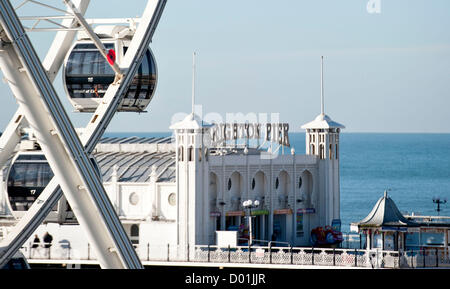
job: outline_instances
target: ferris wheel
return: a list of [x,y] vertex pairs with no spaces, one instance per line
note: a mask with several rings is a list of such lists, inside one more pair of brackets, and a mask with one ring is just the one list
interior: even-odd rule
[[[167,0],[148,0],[140,18],[88,19],[84,17],[89,5],[89,0],[63,0],[64,8],[53,6],[46,1],[25,0],[14,7],[9,0],[0,0],[0,65],[3,75],[19,105],[18,109],[0,137],[0,165],[5,165],[24,135],[29,132],[29,141],[41,149],[42,154],[19,153],[13,159],[17,169],[25,167],[35,167],[34,173],[49,171],[42,164],[43,155],[52,171],[44,183],[36,182],[33,189],[18,190],[12,177],[12,191],[16,192],[13,210],[19,210],[23,212],[12,230],[0,244],[0,267],[7,262],[31,235],[62,197],[66,199],[96,253],[101,268],[143,268],[141,263],[105,191],[95,163],[90,156],[106,128],[117,111],[143,112],[149,104],[156,90],[157,76],[156,62],[149,45],[165,6]],[[64,89],[76,111],[92,113],[91,119],[81,135],[77,134],[52,83],[62,66]],[[57,31],[46,56],[41,63],[27,33],[41,31]],[[20,9],[25,5],[32,5],[58,12],[62,15],[44,16],[19,16]],[[21,194],[32,194],[31,201],[24,205]],[[24,25],[26,21],[33,22],[31,26]],[[49,26],[41,27],[42,22]]]

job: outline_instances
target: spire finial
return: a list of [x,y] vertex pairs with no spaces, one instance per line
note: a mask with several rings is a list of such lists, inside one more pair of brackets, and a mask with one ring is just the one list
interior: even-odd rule
[[323,56],[321,56],[321,114],[324,115],[324,91],[323,74]]
[[192,116],[194,116],[195,98],[195,59],[196,53],[194,50],[193,54],[193,58],[192,69],[193,70],[192,75]]

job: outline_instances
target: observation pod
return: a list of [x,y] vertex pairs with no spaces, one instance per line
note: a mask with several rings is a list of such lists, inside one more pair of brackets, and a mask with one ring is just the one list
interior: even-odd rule
[[[63,75],[64,87],[71,103],[77,112],[93,112],[98,106],[110,84],[115,80],[115,73],[109,64],[85,32],[79,32],[77,40],[68,53],[64,62]],[[157,69],[155,60],[152,52],[149,47],[144,56],[136,74],[129,88],[119,106],[117,111],[126,111],[143,112],[150,102],[156,89],[157,79]],[[134,31],[126,26],[98,26],[94,31],[100,39],[107,51],[113,54],[116,62],[120,65],[131,41]]]
[[[23,151],[18,153],[13,157],[7,172],[7,195],[10,207],[14,216],[19,217],[28,210],[43,191],[54,175],[42,151]],[[63,196],[54,207],[49,215],[50,219],[62,219],[73,218],[73,214],[64,196]],[[98,174],[101,176],[97,163],[93,157],[90,158]]]
[[12,211],[27,211],[42,192],[51,179],[54,175],[46,159],[44,154],[33,152],[21,152],[14,157],[7,173],[7,190],[8,198]]

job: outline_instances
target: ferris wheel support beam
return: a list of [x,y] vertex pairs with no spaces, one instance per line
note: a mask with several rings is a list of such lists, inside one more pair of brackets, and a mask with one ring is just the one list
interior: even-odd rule
[[[62,192],[54,177],[29,210],[9,234],[2,244],[5,253],[0,256],[0,264],[10,258],[23,244],[45,218],[50,210],[62,196]],[[128,68],[127,75],[134,75],[151,40],[165,6],[166,0],[148,1],[142,19],[139,19],[140,24],[129,48],[122,66],[124,69]],[[124,94],[131,83],[132,77],[126,78],[118,85],[110,85],[105,95],[103,103],[101,102],[81,139],[86,148],[87,153],[90,154],[106,128],[110,122]],[[51,57],[52,47],[44,62],[44,66],[49,67],[56,67],[56,69],[47,69],[49,73],[50,78],[57,73],[58,69],[61,64],[53,64],[62,57]],[[71,41],[63,40],[62,36],[58,42],[58,35],[52,45],[54,47]]]
[[80,224],[84,228],[89,240],[92,244],[102,268],[142,268],[140,261],[117,216],[112,205],[107,196],[102,183],[82,145],[40,61],[13,8],[8,0],[1,0],[0,5],[0,23],[10,42],[2,41],[3,48],[0,54],[0,64],[6,79],[25,114],[27,120],[34,131],[44,153],[56,177]]
[[74,16],[78,23],[82,26],[93,42],[94,44],[102,55],[109,63],[112,68],[116,74],[116,78],[121,78],[122,74],[118,65],[115,61],[112,63],[108,61],[107,51],[100,39],[94,32],[86,21],[83,16],[75,5],[69,0],[63,0],[64,3],[71,9]]
[[[62,196],[62,191],[58,184],[53,185],[57,178],[53,178],[48,185],[54,188],[51,190],[43,191],[27,212],[12,229],[0,244],[0,268],[4,265],[26,241],[43,221]],[[77,33],[71,31],[58,31],[54,39],[42,64],[47,73],[49,80],[54,81],[59,70],[62,65],[65,55],[74,39]],[[13,152],[16,146],[20,141],[21,135],[20,128],[26,125],[27,121],[21,108],[19,108],[0,137],[0,167],[4,166],[6,162]],[[84,14],[88,7],[90,0],[74,0],[80,12]],[[61,24],[71,27],[76,24],[72,16],[70,19],[64,19]]]
[[23,123],[26,122],[22,110],[18,109],[4,131],[0,137],[0,170],[8,160],[14,151],[16,145],[20,142],[21,136],[21,132],[20,130]]
[[[42,64],[47,73],[50,81],[54,81],[59,70],[62,65],[66,52],[69,49],[72,42],[76,35],[76,31],[58,31]],[[18,131],[21,125],[27,120],[23,117],[23,113],[19,108],[10,121],[7,127],[0,137],[0,167],[3,167],[7,160],[13,152],[14,148],[20,142],[20,132]],[[89,4],[90,0],[75,0],[75,4],[76,4],[80,13],[84,14]],[[70,19],[64,19],[61,24],[71,27],[76,24],[72,16]]]

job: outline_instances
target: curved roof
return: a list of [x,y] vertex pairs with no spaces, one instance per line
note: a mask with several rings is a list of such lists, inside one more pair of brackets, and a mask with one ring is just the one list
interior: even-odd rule
[[396,227],[403,226],[418,226],[420,225],[412,221],[406,219],[401,213],[392,199],[388,196],[386,191],[383,197],[380,198],[375,205],[370,213],[364,219],[354,224],[360,227],[371,227],[392,226]]
[[175,152],[97,152],[94,155],[98,164],[104,182],[111,182],[114,174],[116,174],[118,182],[149,182],[152,171],[155,170],[158,182],[175,182],[176,177],[175,158]]

